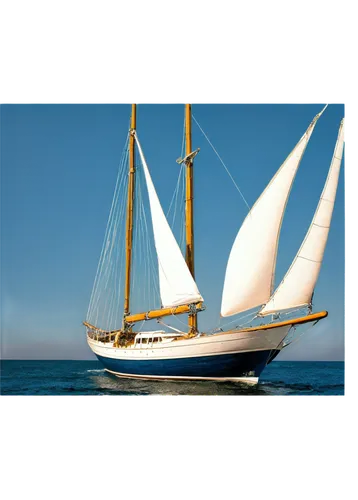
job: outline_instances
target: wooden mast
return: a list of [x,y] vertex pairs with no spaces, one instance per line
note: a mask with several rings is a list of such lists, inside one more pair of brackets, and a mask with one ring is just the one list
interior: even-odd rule
[[[186,163],[186,193],[185,204],[186,226],[186,262],[194,280],[195,280],[194,264],[194,229],[193,206],[193,200],[194,196],[193,189],[193,157],[190,156],[185,163]],[[185,126],[186,158],[192,153],[191,113],[191,104],[185,104]],[[197,332],[197,313],[189,314],[188,321],[189,333],[193,333]]]
[[130,311],[130,289],[131,275],[132,253],[133,231],[133,212],[134,200],[135,178],[135,140],[132,131],[135,131],[136,127],[136,104],[132,104],[129,146],[129,179],[128,183],[127,206],[126,229],[126,260],[125,279],[124,302],[124,322],[126,317]]

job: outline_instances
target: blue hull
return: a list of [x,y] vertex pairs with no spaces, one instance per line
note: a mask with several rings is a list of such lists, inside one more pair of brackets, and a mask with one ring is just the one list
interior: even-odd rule
[[124,360],[104,357],[97,355],[99,360],[107,370],[125,376],[169,378],[173,377],[178,378],[218,378],[259,377],[273,353],[272,349],[263,351],[256,351],[241,353],[184,358],[153,360]]

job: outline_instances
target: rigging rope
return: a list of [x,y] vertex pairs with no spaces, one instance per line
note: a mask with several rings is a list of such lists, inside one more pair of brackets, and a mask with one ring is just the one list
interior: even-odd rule
[[[100,326],[109,331],[117,328],[122,319],[123,309],[120,300],[123,283],[122,279],[125,268],[125,215],[128,184],[128,178],[126,165],[128,158],[128,139],[118,174],[103,245],[90,302],[87,318],[91,323]],[[139,160],[136,166],[135,201],[133,220],[132,266],[131,281],[131,310],[143,310],[159,308],[159,289],[157,263],[155,251],[153,255],[154,243],[151,225],[147,218],[148,209],[145,208],[144,200],[146,183],[143,179],[144,172]],[[140,276],[140,287],[138,282]],[[178,185],[180,187],[180,177]]]
[[192,115],[192,117],[202,133],[210,145],[229,176],[236,188],[242,198],[248,209],[250,211],[251,209],[237,184],[231,174],[228,168],[213,145],[196,119],[194,115]]
[[[139,228],[138,243],[139,258],[138,271],[141,263],[144,268],[140,274],[143,279],[139,288],[139,294],[142,289],[142,303],[138,303],[139,308],[142,310],[157,308],[159,295],[158,274],[156,267],[157,258],[156,260],[153,256],[152,248],[154,245],[154,239],[149,234],[147,216],[145,208],[142,189],[143,181],[143,170],[141,167],[138,171],[138,192],[136,200],[137,202],[137,217],[136,222]],[[146,185],[145,180],[143,185]]]
[[172,206],[174,200],[175,198],[174,211],[173,220],[172,224],[174,224],[175,219],[176,207],[178,195],[179,185],[181,180],[181,176],[183,169],[183,164],[181,164],[177,181],[175,189],[170,203],[169,208],[166,214],[167,219],[168,219]]
[[223,328],[225,328],[229,325],[233,323],[238,323],[236,322],[240,321],[245,318],[250,316],[254,316],[254,317],[245,322],[235,326],[235,328],[239,328],[254,320],[256,315],[258,311],[254,311],[254,312],[249,313],[239,318],[237,318],[231,321],[220,326],[220,320],[218,326],[212,330],[211,329],[211,333],[215,333],[217,331],[223,331]]
[[[170,225],[174,232],[174,228],[176,217],[177,210],[179,207],[179,212],[183,214],[184,213],[182,209],[184,200],[184,191],[179,197],[179,192],[181,189],[181,183],[183,178],[185,182],[185,170],[184,168],[185,164],[181,163],[177,181],[175,189],[170,203],[169,208],[166,214],[167,219],[169,219],[169,215],[174,201],[174,211],[172,221]],[[185,139],[185,113],[184,115],[183,132],[181,150],[180,154],[180,158],[184,157]],[[178,197],[180,201],[178,208]]]
[[[113,247],[113,235],[114,229],[113,224],[116,219],[116,212],[118,205],[119,193],[125,183],[126,177],[124,174],[125,170],[124,166],[125,166],[128,153],[128,149],[129,133],[126,138],[125,144],[123,149],[122,156],[119,166],[112,202],[107,222],[104,239],[93,285],[89,305],[87,312],[87,317],[88,319],[93,316],[99,301],[99,284],[102,278],[102,273],[105,261],[109,259],[111,255]],[[112,239],[112,246],[108,255],[108,249]],[[98,320],[98,310],[97,312],[96,321]]]
[[162,320],[158,319],[157,322],[158,323],[176,332],[180,333],[184,333],[183,331],[171,326],[172,325],[169,325],[163,322]]

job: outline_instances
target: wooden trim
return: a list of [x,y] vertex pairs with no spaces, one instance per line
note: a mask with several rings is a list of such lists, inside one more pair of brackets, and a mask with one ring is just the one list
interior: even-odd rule
[[[193,159],[189,158],[186,162],[186,193],[185,202],[186,234],[186,253],[185,257],[187,265],[194,279],[195,279],[194,260],[194,224],[193,203],[194,195],[193,172]],[[192,139],[191,116],[191,104],[185,104],[185,131],[186,157],[192,153]],[[197,333],[197,315],[195,313],[189,315],[188,319],[189,333]]]
[[[128,315],[124,318],[126,323],[132,323],[140,321],[153,319],[162,317],[187,313],[191,313],[192,309],[192,304],[188,305],[182,305],[175,307],[170,308],[166,308],[140,313]],[[202,302],[195,304],[195,311],[198,312],[204,309],[202,306]]]
[[[264,330],[290,325],[295,325],[307,323],[320,320],[328,316],[328,311],[320,311],[322,312],[315,313],[302,317],[284,321],[262,325],[254,327],[251,327],[243,329],[235,330],[235,332],[246,332],[260,330]],[[229,333],[230,331],[222,332],[214,335],[220,335]]]
[[93,329],[99,332],[107,334],[114,334],[119,332],[122,330],[116,330],[110,331],[104,330],[93,325],[85,321],[84,320],[83,325],[91,329]]

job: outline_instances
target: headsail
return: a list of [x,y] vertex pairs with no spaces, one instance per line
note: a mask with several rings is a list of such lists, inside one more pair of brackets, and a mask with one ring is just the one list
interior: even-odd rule
[[168,223],[162,208],[157,194],[137,135],[135,133],[135,137],[143,167],[148,191],[155,243],[158,260],[160,291],[162,306],[166,308],[203,301],[203,299],[191,274]]
[[291,153],[282,165],[250,211],[243,223],[237,235],[230,254],[226,270],[221,309],[221,315],[225,317],[233,315],[260,305],[266,303],[272,294],[279,235],[283,216],[292,184],[308,142],[318,119],[323,112],[325,107],[314,119]]
[[261,316],[274,313],[278,311],[311,304],[312,296],[318,277],[329,232],[336,194],[343,151],[344,141],[344,134],[343,123],[342,119],[332,160],[325,185],[320,198],[314,217],[303,242],[291,266],[275,292],[269,301],[262,309],[259,314]]

